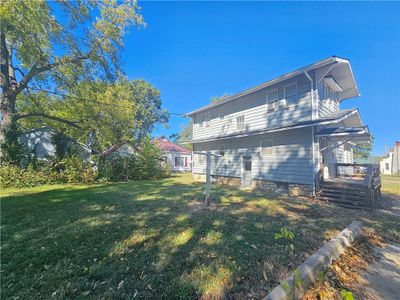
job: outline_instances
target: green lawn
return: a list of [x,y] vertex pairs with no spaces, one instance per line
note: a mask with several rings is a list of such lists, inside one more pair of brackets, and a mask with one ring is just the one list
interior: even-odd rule
[[[264,295],[324,242],[355,219],[375,228],[387,237],[400,241],[399,217],[383,215],[377,212],[356,211],[299,199],[278,199],[273,195],[264,195],[239,189],[213,186],[212,191],[214,206],[206,211],[201,205],[204,184],[192,184],[191,175],[184,174],[175,177],[161,180],[92,185],[62,185],[46,186],[28,189],[10,189],[1,191],[1,298],[8,299],[15,297],[22,299],[75,298],[79,297],[108,299],[127,298],[215,298],[228,297],[245,298],[251,295],[258,298]],[[275,235],[283,226],[295,233],[292,251],[289,242],[273,239]]]
[[386,175],[381,175],[382,185],[382,190],[384,193],[396,195],[400,195],[400,176]]

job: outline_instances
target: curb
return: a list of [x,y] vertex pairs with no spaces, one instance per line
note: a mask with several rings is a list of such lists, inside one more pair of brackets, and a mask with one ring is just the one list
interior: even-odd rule
[[298,299],[302,297],[309,287],[315,280],[318,274],[323,271],[335,260],[339,258],[339,257],[344,251],[362,232],[362,223],[358,221],[353,221],[349,226],[342,231],[334,238],[327,242],[316,252],[295,270],[292,275],[289,276],[284,280],[262,300],[275,300]]

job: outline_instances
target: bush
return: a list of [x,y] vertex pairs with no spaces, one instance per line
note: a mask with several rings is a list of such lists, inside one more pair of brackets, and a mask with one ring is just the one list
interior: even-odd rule
[[31,164],[26,168],[24,168],[14,165],[5,164],[0,167],[0,186],[4,188],[9,187],[31,187],[45,184],[68,183],[91,183],[95,181],[97,177],[97,172],[93,170],[90,164],[83,161],[78,157],[70,157],[57,161],[50,161],[46,162],[42,161]]
[[144,139],[139,148],[141,150],[128,157],[118,157],[110,159],[101,159],[98,164],[99,168],[98,172],[100,178],[104,178],[110,181],[140,180],[161,178],[170,176],[171,172],[170,165],[161,160],[162,154],[158,147],[149,139]]

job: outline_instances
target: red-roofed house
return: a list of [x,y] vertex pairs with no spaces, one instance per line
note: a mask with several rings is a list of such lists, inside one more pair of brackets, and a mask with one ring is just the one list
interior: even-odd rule
[[164,154],[166,160],[171,164],[172,170],[176,172],[180,172],[191,171],[192,160],[192,156],[191,152],[185,148],[170,141],[166,137],[161,137],[156,139],[157,146],[161,149]]

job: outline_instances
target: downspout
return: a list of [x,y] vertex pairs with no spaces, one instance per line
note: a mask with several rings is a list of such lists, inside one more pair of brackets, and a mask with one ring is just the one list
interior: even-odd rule
[[[315,197],[316,193],[316,184],[315,180],[316,176],[316,169],[315,150],[314,144],[315,140],[315,126],[312,126],[312,135],[311,139],[312,153],[312,163],[313,167],[312,182],[312,196]],[[312,114],[311,118],[313,121],[314,117],[314,110],[315,106],[314,99],[314,82],[313,80],[307,71],[304,71],[304,73],[309,80],[311,84],[310,95],[311,93],[311,104]]]

